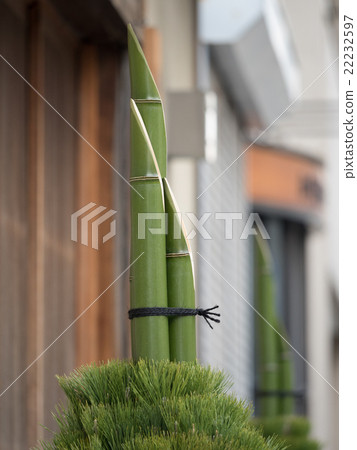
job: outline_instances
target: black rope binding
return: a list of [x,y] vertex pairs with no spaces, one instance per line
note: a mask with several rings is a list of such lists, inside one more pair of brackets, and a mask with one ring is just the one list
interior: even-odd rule
[[212,312],[211,311],[216,309],[220,306],[216,305],[216,306],[206,309],[198,308],[194,309],[188,308],[166,307],[151,307],[135,308],[128,311],[129,319],[131,320],[135,318],[141,317],[154,316],[182,316],[202,316],[205,320],[211,329],[214,329],[209,321],[210,320],[220,324],[220,320],[215,317],[220,317],[220,314]]

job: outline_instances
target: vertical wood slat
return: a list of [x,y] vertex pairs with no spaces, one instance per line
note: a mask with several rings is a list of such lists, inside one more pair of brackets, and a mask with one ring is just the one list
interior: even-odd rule
[[[26,162],[25,141],[25,87],[22,81],[2,59],[0,65],[0,97],[1,101],[0,116],[0,284],[0,392],[4,394],[0,398],[0,448],[10,448],[17,450],[26,447],[26,410],[23,406],[26,400],[26,380],[12,384],[26,366],[24,355],[26,324],[26,245],[27,241],[26,208],[25,166]],[[20,71],[24,72],[25,60],[25,23],[24,16],[7,4],[0,2],[0,53]]]
[[[113,158],[114,166],[117,167],[123,177],[129,180],[130,172],[130,115],[129,111],[130,93],[130,79],[128,67],[128,56],[126,51],[118,54],[115,99],[114,136],[114,145]],[[113,196],[115,204],[115,208],[118,212],[117,219],[119,234],[115,242],[115,246],[114,267],[117,274],[121,273],[127,268],[130,263],[130,247],[127,242],[128,236],[130,236],[130,187],[124,183],[122,179],[114,173],[113,186]],[[127,271],[115,286],[115,304],[114,309],[116,321],[115,330],[116,351],[119,358],[129,358],[131,354],[130,323],[127,313],[130,308],[130,292],[129,271]]]
[[[113,150],[114,113],[115,61],[111,50],[88,45],[82,48],[80,67],[79,110],[79,126],[80,132],[85,138],[107,161],[111,163]],[[106,360],[115,356],[113,302],[114,304],[114,289],[110,288],[98,300],[77,323],[77,364],[87,363],[93,361]],[[99,250],[90,249],[91,234],[89,233],[89,247],[77,243],[77,314],[81,313],[92,302],[112,283],[115,277],[113,269],[114,247],[113,239],[101,245],[101,230],[107,225],[103,224],[99,230]],[[82,207],[90,202],[94,202],[98,206],[114,209],[112,192],[114,171],[87,143],[80,139],[77,164],[78,186],[77,207]],[[92,222],[89,221],[89,231]]]
[[[98,81],[98,57],[96,49],[93,45],[87,45],[82,48],[80,60],[79,89],[79,131],[94,148],[98,148],[98,118],[99,114]],[[99,281],[98,277],[99,267],[96,251],[77,243],[77,282],[76,311],[77,315],[81,314],[99,294]],[[98,203],[98,182],[99,176],[97,154],[86,142],[79,138],[77,166],[78,185],[77,204],[79,209],[90,202]],[[77,365],[97,360],[99,352],[98,303],[95,303],[76,324],[77,346]]]
[[[113,153],[114,121],[115,105],[113,99],[115,95],[116,59],[116,49],[106,48],[99,48],[99,65],[100,69],[99,78],[99,98],[100,98],[98,122],[99,122],[99,150],[106,160],[113,164]],[[100,304],[98,321],[100,350],[98,355],[100,359],[105,361],[115,356],[114,328],[115,324],[114,309],[114,290],[112,287],[105,295],[104,299]],[[117,275],[113,269],[114,257],[114,240],[112,239],[105,243],[100,249],[100,287],[102,291],[111,284]],[[104,162],[98,161],[99,166],[100,192],[103,205],[114,209],[113,194],[113,177],[118,175]],[[113,217],[117,220],[117,216]]]
[[[75,318],[74,295],[75,253],[70,236],[69,217],[75,211],[74,198],[74,165],[77,141],[77,134],[50,108],[45,105],[45,128],[44,132],[45,154],[45,231],[44,244],[45,262],[44,285],[44,346],[48,346],[62,333]],[[44,72],[44,92],[46,98],[72,126],[76,127],[76,72],[77,40],[73,33],[49,5],[43,6]],[[54,428],[53,419],[49,413],[59,401],[64,401],[65,396],[55,377],[56,374],[69,373],[75,366],[75,330],[72,326],[43,356],[44,376],[44,425],[50,429]],[[53,435],[45,429],[44,438],[50,440]]]
[[161,85],[162,63],[162,46],[161,35],[158,29],[150,27],[146,27],[144,30],[143,43],[143,50],[149,66],[155,81],[159,90]]
[[[33,90],[28,90],[28,172],[29,176],[28,189],[29,224],[28,257],[29,270],[28,283],[28,326],[27,357],[29,365],[43,350],[43,335],[44,319],[43,315],[44,299],[44,247],[43,243],[44,227],[44,103]],[[39,92],[43,93],[44,71],[41,9],[39,3],[35,2],[28,5],[28,33],[27,42],[28,68],[27,79]],[[38,424],[43,422],[44,415],[43,402],[43,360],[39,359],[35,365],[29,370],[28,377],[27,397],[28,419],[28,439],[32,444],[44,433],[38,430]]]

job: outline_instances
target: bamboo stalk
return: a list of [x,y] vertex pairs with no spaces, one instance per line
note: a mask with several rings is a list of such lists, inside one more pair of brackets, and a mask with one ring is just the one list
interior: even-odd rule
[[[276,320],[276,325],[275,327],[281,336],[278,335],[277,334],[279,364],[278,373],[279,381],[278,379],[279,387],[280,391],[291,392],[293,389],[293,372],[292,357],[290,349],[286,341],[282,337],[286,338],[287,334],[283,326],[280,321]],[[278,408],[279,414],[285,414],[289,415],[293,414],[294,410],[294,398],[291,396],[286,396],[279,398]]]
[[[168,307],[195,308],[195,289],[194,282],[192,258],[186,236],[185,230],[178,216],[178,209],[172,192],[166,177],[163,181],[165,201],[165,209],[167,214],[168,224],[168,231],[166,240],[167,274]],[[170,319],[169,323],[170,357],[172,361],[196,361],[196,340],[195,317],[175,317]]]
[[[159,213],[164,221],[164,204],[163,189],[159,167],[140,113],[132,99],[130,103],[131,117],[131,183],[137,192],[131,189],[131,221],[132,225],[131,244],[131,262],[139,258],[131,267],[131,308],[150,307],[167,307],[166,252],[166,238],[165,233],[151,233],[148,228],[157,228],[157,221],[146,220],[144,229],[145,233],[144,238],[139,237],[139,226],[140,214],[151,213]],[[140,358],[157,359],[169,359],[169,345],[168,322],[167,316],[134,318],[131,323],[132,341],[132,353],[134,361]]]
[[128,25],[128,42],[131,88],[131,95],[137,106],[144,122],[146,128],[159,165],[160,172],[162,177],[166,177],[166,161],[167,157],[166,142],[166,136],[164,116],[161,98],[153,77],[146,60],[142,49],[131,25]]
[[[271,257],[269,248],[264,240],[259,236],[257,236],[256,243],[256,269],[257,273],[256,282],[256,307],[259,312],[266,320],[270,324],[275,325],[275,301],[274,282]],[[276,333],[273,328],[266,323],[263,319],[257,316],[257,345],[260,387],[261,390],[266,392],[278,390],[279,386],[278,381],[278,358]],[[278,414],[278,400],[276,396],[266,396],[261,399],[260,403],[262,416],[273,416]]]

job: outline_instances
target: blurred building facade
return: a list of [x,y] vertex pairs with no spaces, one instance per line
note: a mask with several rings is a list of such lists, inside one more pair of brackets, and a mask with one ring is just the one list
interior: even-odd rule
[[[250,212],[259,213],[270,235],[270,245],[274,256],[277,293],[278,314],[287,329],[290,342],[299,353],[293,352],[297,413],[307,414],[312,423],[313,433],[328,448],[338,448],[338,396],[328,383],[338,390],[338,319],[338,275],[337,164],[337,4],[329,1],[314,2],[242,1],[161,2],[153,0],[146,3],[146,25],[160,31],[162,39],[162,86],[168,111],[169,173],[182,211],[195,211],[204,222],[208,235],[195,237],[192,242],[198,275],[198,304],[207,307],[219,302],[223,323],[212,332],[199,322],[198,344],[200,361],[225,369],[233,377],[236,394],[251,401],[256,400],[254,333],[254,283],[252,241],[241,238]],[[206,141],[192,138],[191,133],[202,133],[200,122],[189,115],[189,110],[199,111],[200,104],[206,104],[204,115],[211,113],[206,97],[213,91],[216,96],[216,136],[206,132]],[[241,213],[243,220],[234,220],[232,239],[226,239],[223,220],[214,219],[222,212]],[[309,361],[319,373],[307,365],[298,353]],[[171,116],[177,131],[171,134]],[[192,223],[188,219],[186,225],[189,230]]]
[[[254,327],[254,272],[250,214],[258,212],[269,234],[276,270],[278,313],[286,326],[291,343],[336,390],[338,383],[337,360],[338,333],[336,316],[338,308],[337,219],[337,70],[336,3],[331,0],[304,1],[157,0],[49,1],[0,0],[0,53],[13,67],[0,60],[1,111],[0,116],[1,150],[1,260],[0,285],[1,369],[0,448],[22,448],[34,445],[37,439],[50,436],[38,424],[54,427],[49,413],[61,398],[55,377],[85,362],[130,357],[129,322],[127,318],[129,283],[129,188],[123,179],[129,179],[129,105],[130,90],[126,44],[126,22],[134,24],[162,95],[167,119],[169,164],[168,175],[189,231],[196,270],[197,302],[201,307],[220,306],[223,322],[210,330],[204,322],[197,321],[199,361],[226,370],[232,378],[236,394],[254,403],[256,398]],[[313,433],[330,450],[337,448],[338,405],[336,392],[294,352],[297,412],[309,415]],[[71,241],[70,215],[90,202],[116,210],[117,235],[97,250]],[[14,69],[19,71],[62,117],[21,79]],[[95,304],[55,342],[55,339],[95,300]],[[228,237],[223,213],[231,214],[232,234]],[[203,223],[206,234],[193,225],[193,215]],[[4,392],[30,364],[28,371]],[[50,345],[44,356],[31,364]]]

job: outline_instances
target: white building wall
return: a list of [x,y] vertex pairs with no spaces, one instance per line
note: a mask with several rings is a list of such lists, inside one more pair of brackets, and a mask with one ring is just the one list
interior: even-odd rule
[[[322,228],[311,229],[306,242],[307,310],[307,359],[337,389],[336,356],[333,352],[333,293],[338,287],[338,261],[337,178],[337,135],[334,126],[337,122],[337,63],[325,71],[337,55],[328,20],[328,0],[295,0],[279,1],[285,16],[300,67],[303,96],[261,137],[263,142],[319,158],[325,164],[325,206]],[[240,397],[251,398],[253,387],[253,316],[250,308],[208,264],[195,255],[199,307],[209,307],[219,303],[222,315],[222,323],[215,325],[213,332],[202,319],[198,321],[198,348],[201,361],[224,369],[233,376],[235,390]],[[197,212],[198,217],[205,212],[246,212],[247,207],[244,196],[244,167],[242,158],[196,202],[195,197],[201,193],[217,175],[221,173],[244,148],[235,116],[216,83],[215,88],[219,94],[219,135],[218,160],[213,164],[188,158],[169,158],[168,175],[182,211]],[[165,92],[194,89],[196,85],[196,55],[195,0],[145,0],[146,26],[154,26],[161,31],[163,50],[162,94],[165,101]],[[217,271],[247,300],[251,300],[250,284],[249,243],[238,239],[240,224],[236,223],[233,241],[224,241],[224,221],[216,221],[211,217],[206,228],[212,233],[213,240],[195,239],[191,242],[193,250],[198,250]],[[337,440],[338,396],[328,384],[308,367],[308,411],[312,424],[313,435],[323,442],[326,450],[338,449]]]
[[[168,176],[181,211],[195,213],[199,219],[202,212],[211,212],[212,216],[207,223],[207,229],[212,232],[213,240],[207,241],[197,236],[190,241],[194,257],[197,295],[197,304],[201,307],[220,306],[222,324],[215,324],[212,331],[203,319],[197,319],[198,356],[201,362],[226,370],[231,375],[234,382],[234,389],[240,397],[252,399],[253,385],[253,334],[251,309],[207,263],[196,254],[197,249],[234,288],[250,302],[249,242],[239,240],[244,220],[236,221],[234,228],[234,240],[224,241],[224,222],[220,220],[214,221],[215,212],[243,212],[245,216],[247,206],[244,197],[244,172],[243,159],[204,195],[197,202],[196,198],[201,192],[243,149],[238,133],[238,123],[221,91],[219,97],[218,160],[213,165],[187,157],[183,158],[171,157],[169,148]],[[163,54],[162,83],[162,94],[164,101],[166,92],[188,91],[196,88],[197,71],[196,64],[196,2],[191,0],[146,0],[146,26],[156,27],[161,33]],[[202,83],[202,77],[208,74],[200,73],[198,83],[200,88],[210,88],[208,76],[208,83]],[[184,217],[186,227],[189,233],[194,228],[188,219]],[[215,87],[219,89],[217,82]]]
[[338,395],[333,388],[338,389],[338,356],[334,341],[337,321],[335,304],[338,291],[338,65],[336,59],[338,55],[337,36],[331,15],[332,2],[328,0],[320,0],[312,2],[308,0],[280,1],[289,26],[299,62],[302,84],[301,95],[289,110],[263,137],[266,142],[299,152],[320,159],[324,167],[324,208],[321,227],[309,229],[306,244],[306,284],[307,288],[306,307],[307,329],[307,359],[322,376],[307,366],[308,398],[308,415],[312,424],[312,435],[324,444],[324,450],[334,450],[338,448]]
[[[231,376],[234,383],[233,389],[240,398],[252,400],[254,383],[253,370],[253,319],[252,310],[246,302],[251,302],[250,275],[251,268],[250,253],[250,240],[240,240],[247,215],[247,204],[244,192],[244,157],[241,158],[198,199],[198,216],[202,217],[205,212],[213,214],[206,222],[206,228],[212,237],[211,240],[198,237],[198,251],[208,262],[198,258],[198,304],[203,308],[220,305],[221,323],[214,326],[214,330],[210,329],[204,321],[198,322],[198,341],[199,357],[202,362],[224,370]],[[221,174],[244,149],[244,145],[240,137],[236,117],[217,83],[215,87],[218,92],[218,151],[217,160],[211,164],[201,160],[198,166],[198,194],[201,194],[214,179]],[[233,231],[233,239],[226,239],[224,221],[215,219],[216,212],[243,213],[243,220],[234,220]]]
[[[160,93],[163,99],[163,105],[165,111],[165,97],[168,92],[189,91],[195,88],[196,80],[195,75],[196,71],[195,60],[196,55],[195,19],[195,0],[186,0],[145,0],[145,26],[155,28],[160,32],[162,45],[162,73]],[[168,160],[167,175],[181,212],[196,212],[196,161],[192,158],[182,158],[172,157],[168,148]],[[190,224],[184,216],[185,226],[190,231]],[[194,260],[196,263],[196,255],[193,241],[192,246]]]

